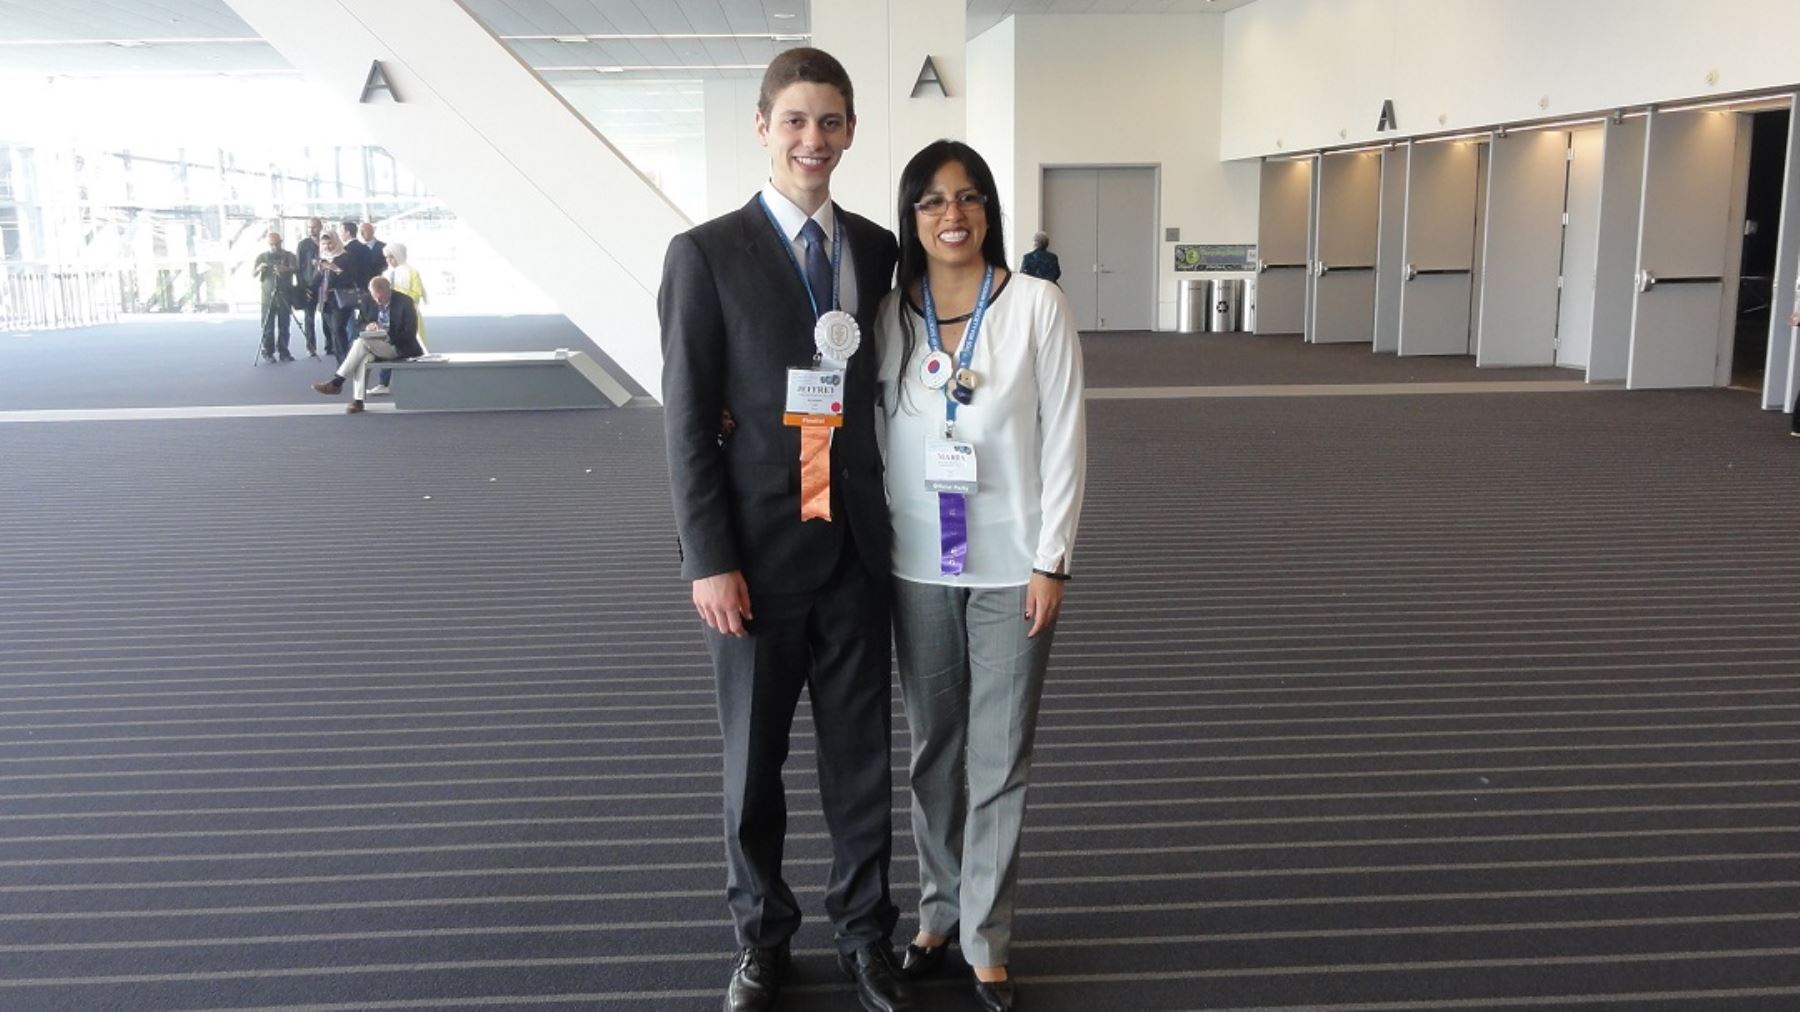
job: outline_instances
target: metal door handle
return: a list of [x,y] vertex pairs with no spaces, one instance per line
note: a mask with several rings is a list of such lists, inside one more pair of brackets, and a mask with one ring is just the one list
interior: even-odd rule
[[1113,269],[1105,268],[1102,264],[1098,269],[1098,273],[1107,274],[1114,273]]
[[1305,263],[1272,263],[1265,261],[1259,261],[1258,270],[1259,273],[1274,269],[1303,269],[1309,266]]
[[1660,277],[1650,270],[1643,270],[1638,273],[1638,291],[1648,292],[1660,285],[1683,284],[1721,284],[1724,279],[1720,276],[1686,276]]
[[1472,274],[1472,268],[1465,267],[1457,268],[1446,267],[1436,268],[1419,268],[1408,264],[1407,273],[1407,281],[1420,276],[1434,276]]
[[1317,276],[1322,276],[1327,273],[1336,272],[1370,271],[1375,269],[1374,265],[1338,265],[1330,264],[1320,261],[1316,270]]

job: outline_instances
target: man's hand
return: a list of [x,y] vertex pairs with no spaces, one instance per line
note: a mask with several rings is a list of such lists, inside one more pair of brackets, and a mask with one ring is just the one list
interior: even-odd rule
[[381,329],[378,322],[370,321],[364,328],[364,332],[373,332]]
[[747,635],[744,623],[752,619],[747,584],[741,572],[735,570],[693,581],[693,601],[697,611],[707,626],[722,634],[742,638]]
[[1033,623],[1027,635],[1032,638],[1053,625],[1060,610],[1064,592],[1064,582],[1035,572],[1031,576],[1027,591],[1024,619]]

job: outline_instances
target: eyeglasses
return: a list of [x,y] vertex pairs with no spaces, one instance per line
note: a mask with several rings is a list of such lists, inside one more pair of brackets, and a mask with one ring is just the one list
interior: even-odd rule
[[[947,210],[952,200],[940,194],[933,193],[913,205],[916,211],[928,217],[941,217]],[[954,199],[955,204],[966,214],[984,208],[989,199],[987,195],[973,191],[967,191],[957,195]]]

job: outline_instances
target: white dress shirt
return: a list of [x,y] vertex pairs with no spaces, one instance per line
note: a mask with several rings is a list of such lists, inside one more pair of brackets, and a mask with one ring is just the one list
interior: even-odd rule
[[[942,575],[938,495],[924,486],[925,441],[943,437],[946,395],[923,385],[919,370],[930,350],[922,319],[897,289],[884,300],[876,320],[882,419],[886,432],[886,475],[894,533],[894,574],[915,582],[974,587],[1012,587],[1028,583],[1034,569],[1068,573],[1085,485],[1085,420],[1082,359],[1078,335],[1061,288],[1039,279],[1014,273],[988,306],[970,366],[980,379],[971,404],[958,406],[954,435],[975,445],[978,490],[966,498],[968,549],[962,574]],[[903,363],[900,314],[909,315],[916,344]]]
[[[767,183],[761,191],[763,200],[780,225],[803,272],[805,261],[805,246],[799,235],[809,216],[800,208],[774,187],[772,183]],[[847,237],[842,249],[840,276],[838,284],[840,309],[855,316],[860,305],[857,290],[852,249]],[[829,259],[837,223],[834,203],[828,199],[811,218],[819,223],[825,235],[825,253]],[[820,313],[831,310],[831,306],[819,306]]]

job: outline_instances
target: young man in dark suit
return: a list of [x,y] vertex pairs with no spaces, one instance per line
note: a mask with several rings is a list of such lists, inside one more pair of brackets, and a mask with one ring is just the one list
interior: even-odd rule
[[824,904],[834,923],[839,962],[870,1012],[912,1008],[889,943],[898,915],[887,886],[891,844],[889,572],[890,530],[875,432],[873,319],[890,285],[898,247],[888,231],[831,203],[829,181],[855,130],[852,87],[839,61],[816,49],[780,53],[765,73],[755,117],[756,132],[771,154],[770,182],[748,205],[677,236],[669,247],[660,292],[665,426],[682,563],[713,661],[724,744],[727,895],[741,949],[725,997],[729,1012],[770,1009],[779,992],[801,911],[781,872],[787,808],[780,774],[799,693],[806,687],[813,711],[821,800],[834,847]]

